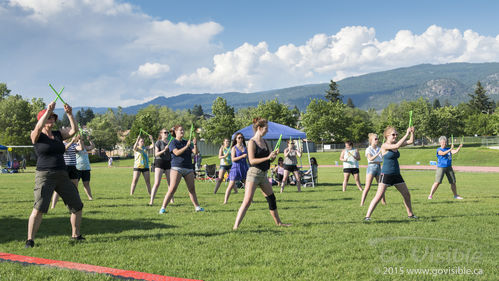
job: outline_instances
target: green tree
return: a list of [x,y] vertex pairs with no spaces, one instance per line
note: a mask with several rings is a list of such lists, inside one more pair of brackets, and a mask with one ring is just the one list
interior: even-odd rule
[[465,126],[464,130],[467,135],[472,135],[489,136],[494,134],[497,130],[497,119],[495,115],[491,114],[475,113],[475,114],[468,116],[465,122]]
[[437,123],[435,130],[429,135],[434,138],[441,136],[448,136],[452,135],[457,136],[464,134],[464,116],[462,112],[457,108],[453,106],[447,106],[434,109],[432,113]]
[[246,108],[240,108],[235,115],[235,119],[236,127],[239,129],[246,127],[252,124],[253,118],[257,116],[254,116],[255,111],[255,107],[248,107]]
[[11,90],[6,87],[8,86],[4,83],[0,83],[0,101],[4,100],[6,98],[10,95]]
[[473,94],[468,94],[471,98],[469,102],[470,107],[476,112],[488,114],[492,114],[493,112],[493,103],[488,96],[487,97],[486,91],[478,80],[476,87],[476,88]]
[[260,101],[252,117],[260,117],[276,123],[277,123],[292,127],[296,127],[299,116],[296,116],[296,112],[289,109],[287,105],[279,103],[276,97],[274,100],[264,102]]
[[[126,145],[132,146],[135,142],[138,135],[143,135],[141,130],[151,134],[154,138],[156,134],[161,128],[161,124],[158,122],[159,118],[159,107],[155,105],[150,105],[147,107],[142,109],[138,112],[132,125],[129,133],[126,138]],[[148,137],[144,136],[146,142],[147,144]]]
[[190,113],[199,118],[202,118],[204,116],[204,112],[202,106],[197,104],[193,106],[192,110],[189,110],[189,114]]
[[96,147],[100,151],[101,149],[108,150],[113,150],[119,141],[118,135],[119,131],[113,111],[112,110],[103,114],[99,114],[88,123],[87,124],[87,128],[89,129],[91,137]]
[[332,102],[336,102],[337,101],[343,102],[342,100],[343,96],[340,93],[337,83],[332,80],[330,80],[329,88],[330,89],[326,90],[326,94],[325,98],[330,101]]
[[373,131],[373,124],[371,123],[369,113],[365,111],[356,108],[352,108],[347,106],[345,109],[345,118],[346,116],[348,126],[346,128],[345,136],[345,140],[350,140],[356,143],[359,143],[368,139],[368,134]]
[[320,99],[313,99],[307,107],[306,111],[303,115],[302,123],[308,139],[317,142],[323,141],[324,142],[340,142],[346,139],[348,136],[346,129],[348,125],[345,115],[346,106],[339,101],[335,102],[327,101]]
[[0,101],[0,143],[6,145],[27,145],[31,144],[30,135],[31,130],[33,129],[36,123],[36,114],[34,119],[33,117],[32,107],[29,102],[25,100],[19,95],[8,96]]
[[355,106],[352,99],[349,97],[347,100],[347,106],[351,108],[355,108]]
[[436,98],[435,100],[434,98],[433,105],[433,109],[441,108],[441,104],[438,98]]
[[237,124],[235,122],[235,117],[234,108],[228,105],[226,100],[222,97],[218,97],[213,103],[212,108],[213,117],[207,120],[204,124],[204,130],[202,136],[209,142],[216,144],[221,144],[226,137],[230,139],[233,133],[238,130]]

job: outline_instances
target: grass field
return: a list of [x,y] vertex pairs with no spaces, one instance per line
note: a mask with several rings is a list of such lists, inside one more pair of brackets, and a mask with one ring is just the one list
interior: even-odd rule
[[[454,200],[448,184],[444,181],[431,202],[427,198],[435,174],[431,171],[402,171],[411,192],[414,211],[421,219],[414,221],[407,220],[401,196],[393,187],[387,193],[388,206],[379,205],[368,224],[362,221],[368,207],[359,207],[360,192],[351,184],[345,192],[341,192],[342,174],[340,168],[319,168],[319,185],[315,188],[306,188],[299,194],[292,185],[282,194],[276,194],[280,216],[284,222],[293,224],[288,229],[274,226],[264,197],[258,193],[238,231],[231,231],[244,191],[231,196],[229,204],[222,206],[224,187],[214,196],[212,182],[196,182],[198,198],[206,213],[195,213],[183,182],[177,191],[175,204],[169,206],[165,215],[158,215],[159,206],[167,187],[163,181],[154,207],[147,207],[148,198],[143,180],[140,181],[134,196],[129,196],[131,170],[127,168],[106,168],[99,164],[93,167],[91,182],[95,200],[90,202],[82,196],[85,205],[82,232],[88,241],[75,245],[70,242],[70,227],[67,209],[60,203],[45,216],[37,236],[35,249],[24,249],[27,222],[33,203],[34,172],[0,175],[0,252],[5,252],[179,277],[209,280],[414,280],[498,280],[499,225],[498,200],[499,174],[487,173],[457,173],[458,191],[466,200]],[[0,280],[113,280],[110,276],[3,262],[0,266]],[[428,274],[409,273],[414,269],[430,269]],[[457,274],[468,269],[480,275]],[[402,153],[401,162],[410,161],[403,157],[410,154],[408,149]],[[444,274],[444,270],[456,270],[455,274]],[[373,189],[368,197],[368,203],[374,194]],[[361,169],[362,179],[365,175],[365,169]],[[324,158],[320,164],[331,160]]]

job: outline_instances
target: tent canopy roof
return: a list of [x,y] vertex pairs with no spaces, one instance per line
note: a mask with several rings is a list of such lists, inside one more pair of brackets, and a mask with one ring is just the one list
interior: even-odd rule
[[[268,131],[264,138],[270,140],[275,140],[279,139],[279,138],[282,133],[282,140],[286,140],[290,138],[295,139],[299,138],[304,139],[306,138],[306,134],[303,132],[284,125],[268,121]],[[232,136],[232,140],[237,133],[241,132],[247,140],[254,136],[253,125],[251,125],[236,131]]]

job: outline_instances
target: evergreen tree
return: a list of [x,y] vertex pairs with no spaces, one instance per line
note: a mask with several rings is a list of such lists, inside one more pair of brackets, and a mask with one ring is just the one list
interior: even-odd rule
[[6,87],[8,86],[4,83],[0,83],[0,101],[4,100],[4,99],[10,95],[11,90]]
[[473,94],[469,94],[470,98],[471,98],[469,102],[470,107],[476,112],[479,113],[492,114],[493,112],[493,105],[490,99],[486,94],[486,91],[481,84],[478,80],[475,91]]
[[349,97],[347,100],[347,106],[351,108],[355,108],[355,106],[351,98]]
[[330,101],[334,102],[338,101],[343,102],[342,99],[344,97],[340,94],[337,83],[332,80],[330,80],[329,88],[326,92],[326,94],[325,98]]
[[440,102],[438,98],[436,98],[435,100],[434,98],[433,105],[433,109],[441,108],[441,106]]

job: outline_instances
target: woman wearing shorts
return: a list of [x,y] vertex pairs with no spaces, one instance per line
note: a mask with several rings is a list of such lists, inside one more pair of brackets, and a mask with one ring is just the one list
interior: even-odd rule
[[55,102],[51,102],[48,107],[37,114],[38,121],[30,136],[37,158],[36,170],[35,174],[34,203],[33,209],[28,222],[28,227],[27,240],[25,244],[26,248],[35,247],[34,239],[42,220],[43,214],[47,213],[53,192],[56,191],[63,199],[71,213],[70,221],[72,229],[72,239],[79,241],[84,240],[80,233],[80,227],[82,216],[82,211],[83,205],[76,187],[69,178],[63,156],[65,148],[62,140],[71,138],[78,130],[72,114],[72,108],[65,103],[64,108],[70,122],[70,129],[52,130],[54,124],[57,119],[57,115],[53,113],[55,106]]
[[237,230],[253,200],[253,197],[257,187],[260,187],[268,203],[270,212],[271,215],[278,226],[289,226],[289,224],[282,223],[279,217],[277,209],[276,200],[272,187],[267,177],[267,173],[270,166],[270,162],[274,160],[278,153],[278,151],[271,151],[263,137],[268,132],[268,124],[266,119],[256,118],[253,121],[253,127],[254,135],[248,143],[248,159],[251,167],[249,168],[246,179],[245,188],[245,193],[243,201],[237,215],[233,229]]
[[218,177],[216,180],[216,185],[214,191],[215,195],[218,190],[220,185],[223,180],[225,173],[230,171],[232,164],[231,155],[230,140],[226,138],[224,141],[223,145],[220,147],[219,152],[218,158],[220,159],[220,168]]
[[345,149],[341,153],[340,157],[340,161],[343,161],[343,172],[344,176],[343,185],[343,191],[345,193],[348,182],[350,174],[353,174],[356,184],[359,190],[362,191],[362,188],[360,183],[359,168],[359,160],[361,159],[357,149],[353,149],[353,143],[350,141],[345,141]]
[[149,137],[151,144],[148,148],[144,144],[144,139],[139,135],[133,147],[134,153],[134,160],[133,177],[130,191],[130,195],[133,195],[138,181],[141,173],[145,180],[146,185],[148,194],[151,195],[150,177],[149,166],[149,161],[147,153],[147,149],[153,149],[154,145],[153,137],[150,134]]
[[[401,175],[398,160],[400,153],[398,149],[409,144],[412,144],[414,140],[414,127],[409,127],[405,135],[397,142],[397,137],[398,133],[394,127],[389,126],[385,129],[384,134],[386,141],[381,148],[381,154],[383,157],[383,165],[381,170],[380,181],[378,185],[377,193],[370,203],[366,216],[364,220],[369,222],[372,213],[383,196],[387,187],[394,185],[403,197],[405,207],[409,218],[412,219],[418,219],[412,212],[411,200],[409,191]],[[410,133],[410,138],[408,141],[407,139]]]
[[183,140],[184,130],[181,125],[176,125],[171,132],[174,138],[170,143],[169,148],[171,155],[171,167],[169,188],[165,196],[159,213],[162,214],[166,213],[166,207],[173,197],[177,189],[181,179],[184,178],[188,189],[190,198],[195,208],[195,212],[204,211],[204,208],[200,207],[197,198],[194,181],[195,177],[192,162],[192,154],[198,152],[197,141],[195,137],[192,141],[193,145],[191,149],[191,140]]
[[231,169],[229,173],[229,183],[227,189],[225,193],[224,204],[227,204],[230,194],[232,189],[234,189],[234,193],[237,193],[237,188],[235,184],[236,181],[240,181],[244,182],[246,178],[248,168],[247,157],[247,150],[244,137],[242,133],[237,133],[234,140],[233,140],[231,152],[231,157],[233,164]]
[[[76,168],[76,143],[79,136],[75,136],[69,141],[63,141],[66,150],[63,155],[66,166],[68,173],[70,179],[77,188],[78,184],[78,171]],[[51,209],[55,208],[57,201],[58,203],[59,196],[57,192],[53,192],[52,198]]]
[[[362,196],[360,206],[363,206],[366,198],[371,186],[374,177],[379,185],[379,176],[381,172],[381,164],[383,160],[381,156],[381,148],[377,146],[379,141],[378,139],[378,135],[370,132],[369,136],[369,140],[370,146],[366,150],[365,155],[368,160],[368,165],[366,174],[366,178],[365,187]],[[384,194],[381,200],[382,204],[386,205],[385,196]]]
[[280,158],[279,156],[277,164],[273,169],[273,172],[275,176],[275,178],[279,186],[280,186],[283,180],[284,174],[284,163],[283,165],[284,160],[281,156]]
[[461,200],[463,198],[457,194],[456,180],[454,172],[452,166],[452,155],[458,153],[462,147],[462,142],[457,149],[454,149],[453,143],[450,148],[446,149],[447,138],[445,136],[441,136],[439,139],[440,146],[437,150],[437,158],[438,162],[437,167],[435,181],[431,189],[430,194],[427,198],[431,200],[438,187],[442,182],[445,173],[451,186],[452,191],[455,199]]
[[284,173],[280,191],[282,193],[287,182],[289,178],[289,174],[291,173],[295,174],[296,184],[298,192],[301,192],[301,185],[299,172],[297,166],[297,156],[301,158],[301,150],[297,150],[292,140],[288,141],[288,147],[284,151]]
[[78,171],[78,179],[81,179],[84,187],[85,192],[89,200],[93,200],[90,185],[90,172],[91,170],[88,152],[94,149],[95,147],[94,143],[91,141],[89,136],[87,136],[87,141],[90,143],[87,147],[81,137],[78,137],[78,144],[76,147],[76,163],[77,161],[76,167]]
[[[150,201],[148,205],[152,206],[156,194],[162,179],[163,174],[165,175],[167,182],[168,186],[170,182],[171,156],[168,146],[169,145],[168,140],[169,133],[167,129],[162,129],[159,134],[158,139],[155,144],[155,160],[154,164],[155,170],[155,179],[151,194]],[[173,196],[172,198],[172,204],[173,202]]]

